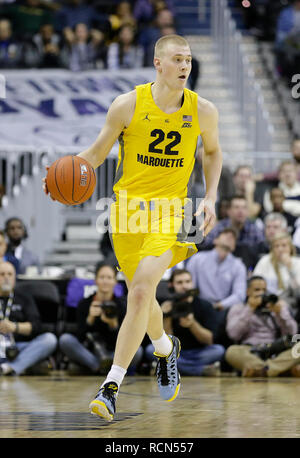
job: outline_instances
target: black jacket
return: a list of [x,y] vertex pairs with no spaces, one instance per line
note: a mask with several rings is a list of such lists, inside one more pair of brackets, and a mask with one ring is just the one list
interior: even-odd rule
[[[21,334],[14,333],[14,337],[16,341],[29,341],[41,332],[41,321],[38,309],[32,297],[24,293],[15,292],[13,302],[11,309],[10,314],[8,318],[10,321],[19,323],[26,322],[30,322],[32,326],[32,333],[28,336]],[[4,313],[5,315],[6,306],[9,298],[0,297],[1,303],[3,308],[4,305]]]
[[86,340],[86,333],[92,333],[94,337],[98,340],[106,344],[107,349],[113,351],[115,347],[116,342],[119,329],[122,322],[124,318],[126,311],[125,301],[121,298],[113,297],[113,301],[117,304],[118,308],[118,314],[119,324],[118,328],[112,330],[107,323],[103,322],[98,316],[91,327],[86,321],[89,311],[90,306],[94,299],[94,294],[86,298],[82,299],[78,304],[77,311],[77,336],[80,341],[83,342]]
[[[217,327],[216,312],[213,307],[208,301],[195,297],[192,303],[194,316],[196,320],[200,325],[209,330],[215,335],[217,331]],[[173,319],[172,321],[173,331],[174,335],[180,339],[182,350],[187,350],[192,349],[203,348],[207,345],[198,341],[188,328],[185,328],[179,325],[179,319]]]

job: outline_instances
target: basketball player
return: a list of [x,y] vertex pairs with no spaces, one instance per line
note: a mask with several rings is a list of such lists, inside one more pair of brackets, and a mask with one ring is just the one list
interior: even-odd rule
[[[177,368],[177,361],[180,351],[180,341],[174,336],[169,336],[164,332],[162,311],[156,299],[156,288],[166,269],[189,257],[197,251],[195,244],[186,241],[184,235],[179,233],[183,222],[186,199],[194,164],[197,139],[201,134],[204,147],[203,165],[206,184],[206,194],[196,212],[197,217],[204,212],[205,217],[201,229],[205,237],[215,224],[215,205],[218,185],[222,164],[222,156],[218,136],[218,112],[213,104],[185,88],[191,69],[191,51],[188,43],[182,36],[168,34],[157,41],[154,54],[154,63],[157,73],[155,82],[138,86],[131,92],[118,96],[109,107],[105,124],[94,144],[78,155],[90,163],[95,169],[103,163],[118,138],[120,146],[119,157],[114,188],[114,202],[111,207],[112,244],[120,267],[124,274],[128,288],[127,311],[118,335],[112,367],[90,406],[91,412],[111,421],[115,412],[115,403],[119,389],[130,363],[147,332],[154,346],[157,359],[157,380],[161,397],[168,402],[174,400],[179,392],[180,378]],[[133,211],[129,204],[131,198],[138,199],[140,214],[146,211],[148,215],[154,212],[157,198],[178,199],[182,202],[183,214],[179,216],[174,210],[166,218],[173,221],[173,229],[167,233],[151,231],[133,233],[120,230],[122,216],[128,220]],[[156,223],[164,221],[164,217],[160,215]],[[123,202],[124,190],[127,196]],[[44,181],[44,190],[48,192]]]

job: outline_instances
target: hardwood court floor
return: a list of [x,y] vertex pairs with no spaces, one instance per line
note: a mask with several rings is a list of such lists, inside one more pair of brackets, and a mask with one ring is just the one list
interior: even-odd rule
[[244,379],[237,377],[210,378],[206,377],[182,377],[181,391],[177,399],[170,404],[160,400],[155,377],[127,377],[122,385],[117,404],[117,413],[114,421],[109,423],[91,415],[87,406],[97,392],[101,378],[92,376],[69,376],[61,372],[55,372],[51,376],[37,377],[0,377],[0,438],[137,438],[141,437],[154,438],[185,438],[280,437],[289,438],[300,437],[300,380],[294,378]]

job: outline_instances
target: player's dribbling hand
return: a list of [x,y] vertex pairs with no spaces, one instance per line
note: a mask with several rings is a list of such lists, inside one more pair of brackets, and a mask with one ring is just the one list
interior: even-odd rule
[[[46,178],[45,176],[42,180],[43,184],[43,189],[46,195],[48,195],[48,193],[53,201],[57,200],[53,198],[49,192],[48,188],[47,187]],[[47,166],[46,167],[45,166],[47,173],[50,168],[51,167]]]
[[200,216],[204,211],[204,220],[201,226],[200,225],[200,230],[203,231],[203,235],[206,236],[211,230],[214,226],[216,221],[215,206],[215,202],[212,198],[205,197],[201,202],[194,216]]

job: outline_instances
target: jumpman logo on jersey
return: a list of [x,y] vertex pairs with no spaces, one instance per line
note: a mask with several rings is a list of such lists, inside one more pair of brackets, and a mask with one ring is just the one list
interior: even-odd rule
[[145,117],[144,119],[143,117],[143,120],[147,120],[150,121],[149,117],[148,119],[149,113],[147,113]]

